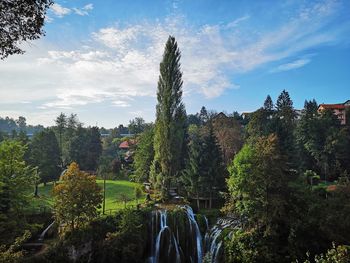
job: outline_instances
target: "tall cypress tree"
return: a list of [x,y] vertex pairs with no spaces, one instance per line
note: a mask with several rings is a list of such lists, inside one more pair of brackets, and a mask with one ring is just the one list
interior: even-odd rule
[[162,62],[160,64],[160,74],[158,83],[157,98],[155,130],[154,142],[155,156],[152,169],[152,180],[155,185],[162,190],[162,196],[166,197],[168,188],[170,187],[171,182],[181,170],[182,159],[182,151],[185,129],[186,114],[184,105],[182,102],[182,73],[180,67],[180,59],[181,55],[175,37],[169,36],[166,44]]

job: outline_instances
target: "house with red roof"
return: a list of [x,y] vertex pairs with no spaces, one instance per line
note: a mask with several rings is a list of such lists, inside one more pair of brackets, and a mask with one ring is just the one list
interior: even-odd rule
[[349,108],[350,108],[350,100],[347,100],[347,101],[343,103],[333,104],[320,104],[318,108],[318,111],[321,112],[324,110],[328,109],[333,111],[334,115],[336,115],[340,121],[342,125],[345,125],[346,123],[346,109]]

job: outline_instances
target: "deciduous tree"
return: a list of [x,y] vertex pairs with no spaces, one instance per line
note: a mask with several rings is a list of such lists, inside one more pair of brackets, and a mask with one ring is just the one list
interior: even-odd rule
[[23,54],[24,52],[20,46],[23,41],[34,40],[40,38],[44,33],[43,28],[46,12],[49,7],[53,2],[52,0],[2,0],[0,3],[0,58],[3,59],[10,55],[17,54]]
[[73,230],[78,227],[85,225],[93,219],[97,217],[98,213],[97,209],[101,207],[102,197],[101,190],[96,181],[96,177],[84,172],[80,171],[79,166],[73,162],[61,177],[59,183],[53,188],[54,202],[54,216],[59,225],[62,226],[65,231],[69,230]]

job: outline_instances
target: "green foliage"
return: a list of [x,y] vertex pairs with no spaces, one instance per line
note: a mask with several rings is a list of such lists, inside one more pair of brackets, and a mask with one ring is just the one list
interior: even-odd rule
[[[85,262],[89,261],[94,262],[108,263],[117,262],[145,262],[144,258],[147,246],[148,235],[147,230],[147,218],[150,211],[125,209],[117,212],[114,216],[109,216],[101,218],[97,218],[81,228],[69,232],[53,246],[41,256],[36,262]],[[75,261],[67,256],[73,250],[77,252],[77,257]]]
[[21,43],[32,40],[39,39],[44,33],[43,29],[46,13],[53,1],[51,0],[39,0],[31,1],[16,0],[12,1],[0,1],[0,22],[1,26],[0,37],[0,59],[4,59],[10,55],[17,54],[22,54],[25,52],[22,48]]
[[25,163],[24,158],[26,147],[19,142],[6,140],[0,143],[0,239],[2,244],[14,241],[15,236],[21,235],[26,227],[24,212],[24,209],[28,207],[28,199],[27,194],[32,183],[33,179],[33,169]]
[[136,117],[135,119],[129,121],[128,129],[131,134],[138,134],[142,133],[145,129],[146,125],[144,119],[140,117]]
[[153,184],[161,189],[163,198],[167,198],[167,194],[171,181],[178,173],[181,168],[182,163],[182,159],[186,120],[185,107],[181,100],[182,94],[182,74],[180,68],[180,51],[174,37],[169,36],[160,66],[160,74],[158,84],[157,98],[158,102],[156,108],[156,116],[154,142],[155,156],[152,166],[152,178]]
[[300,170],[312,170],[321,176],[322,179],[332,181],[337,179],[343,171],[350,171],[350,131],[348,127],[340,127],[339,121],[332,111],[328,110],[324,110],[320,115],[317,111],[317,103],[313,100],[305,103],[304,111],[300,121],[298,123],[296,130],[297,145],[300,156]]
[[0,262],[7,263],[18,263],[23,261],[24,255],[23,251],[21,249],[21,245],[31,237],[30,231],[26,230],[22,236],[16,238],[13,244],[9,245],[11,246],[0,245]]
[[229,168],[231,176],[228,182],[230,199],[226,207],[227,210],[236,213],[245,220],[244,229],[245,235],[249,233],[254,240],[259,241],[254,248],[259,255],[261,262],[276,262],[283,259],[287,255],[288,239],[291,229],[291,223],[293,220],[289,217],[294,214],[293,198],[292,196],[293,190],[291,186],[294,180],[293,173],[285,168],[287,167],[286,161],[281,154],[278,143],[279,141],[275,135],[271,135],[267,137],[258,138],[254,144],[246,144],[235,158],[233,163]]
[[[316,255],[314,259],[315,263],[346,263],[350,262],[350,247],[348,246],[340,245],[342,246],[336,246],[333,242],[332,247],[332,248],[328,250],[325,254]],[[307,260],[303,262],[305,263],[310,263],[314,261]]]
[[53,192],[54,194],[54,213],[55,219],[62,228],[62,234],[69,230],[73,230],[86,224],[97,216],[97,210],[100,206],[102,201],[101,188],[97,185],[95,177],[81,171],[76,163],[72,163],[68,168],[66,172],[61,176],[60,181],[54,188]]
[[102,249],[100,253],[102,257],[100,262],[143,262],[143,258],[147,244],[147,224],[145,224],[145,219],[143,214],[134,210],[130,210],[126,209],[121,213],[117,215],[118,219],[117,230],[112,233],[107,233],[106,239],[104,241]]
[[34,166],[38,167],[38,169],[41,181],[45,183],[52,181],[56,181],[58,178],[61,170],[60,165],[61,164],[59,147],[58,142],[54,133],[52,130],[45,130],[35,134],[30,144],[30,164]]
[[143,193],[143,191],[141,187],[142,186],[136,186],[134,189],[135,198],[138,205],[138,200],[142,197]]
[[138,138],[138,142],[134,157],[135,179],[139,182],[144,182],[149,181],[149,175],[151,167],[152,162],[154,158],[154,128],[152,128],[145,130]]
[[209,207],[211,208],[213,197],[218,197],[217,192],[225,188],[225,177],[226,173],[221,156],[220,149],[218,145],[211,125],[208,132],[207,132],[202,129],[194,129],[194,125],[190,133],[190,142],[188,148],[188,158],[186,166],[182,174],[181,179],[189,197],[192,198],[197,198],[197,207],[199,210],[199,197],[207,197],[210,201]]
[[102,152],[102,144],[99,131],[97,127],[93,127],[85,129],[79,126],[70,141],[69,146],[69,155],[70,161],[76,162],[80,165],[81,169],[86,170],[93,171],[97,169],[97,165],[99,160],[99,158]]

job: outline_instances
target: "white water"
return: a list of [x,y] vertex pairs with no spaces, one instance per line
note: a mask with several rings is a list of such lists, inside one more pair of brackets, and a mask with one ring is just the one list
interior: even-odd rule
[[[224,229],[229,228],[227,227],[233,228],[239,226],[239,220],[231,218],[219,218],[214,226],[206,233],[205,238],[205,243],[206,253],[209,253],[211,259],[210,263],[219,263],[219,257],[221,252],[222,244],[221,235]],[[231,232],[228,234],[230,235],[233,233]]]
[[[152,212],[151,227],[152,234],[151,235],[151,255],[148,259],[148,262],[155,263],[170,262],[180,263],[186,260],[191,262],[202,263],[203,251],[203,242],[201,233],[199,227],[192,209],[190,206],[184,206],[180,208],[184,211],[188,225],[187,226],[189,231],[185,233],[186,237],[179,235],[179,225],[181,222],[172,221],[173,230],[168,224],[168,214],[166,210],[157,210]],[[182,243],[183,247],[180,246],[180,239],[185,241],[186,244]],[[194,249],[191,254],[191,251],[187,245],[193,246]],[[174,217],[172,217],[173,220],[178,220]],[[194,261],[195,257],[197,260]]]

